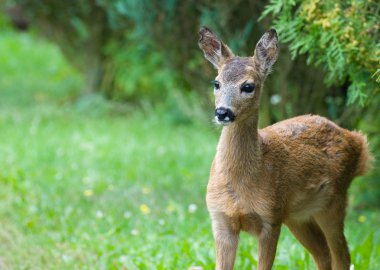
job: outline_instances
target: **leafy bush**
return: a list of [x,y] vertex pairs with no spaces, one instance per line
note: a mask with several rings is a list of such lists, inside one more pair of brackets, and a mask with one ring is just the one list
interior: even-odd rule
[[[267,1],[232,1],[224,0],[215,2],[210,0],[195,1],[121,0],[110,1],[104,0],[85,0],[73,3],[61,1],[33,0],[7,0],[11,4],[15,3],[24,8],[38,32],[52,40],[61,48],[68,60],[80,70],[85,80],[85,91],[90,92],[96,91],[105,93],[108,97],[120,100],[162,103],[170,96],[171,101],[175,99],[169,91],[180,91],[186,95],[194,91],[208,101],[211,91],[208,85],[215,72],[205,61],[197,45],[197,32],[200,25],[208,25],[240,55],[251,55],[257,40],[272,22],[267,18],[257,23]],[[289,41],[293,56],[308,52],[309,62],[318,63],[326,69],[329,88],[323,84],[321,68],[305,67],[304,56],[291,60],[287,46],[282,46],[280,58],[264,93],[261,118],[263,126],[295,115],[313,113],[325,115],[347,127],[357,127],[360,110],[346,107],[348,86],[350,102],[357,100],[364,104],[366,95],[376,92],[377,84],[373,75],[378,68],[373,68],[379,56],[375,46],[378,27],[375,23],[378,16],[371,11],[377,4],[371,1],[367,6],[364,2],[359,2],[358,7],[349,9],[349,2],[339,2],[337,7],[331,0],[321,3],[313,2],[271,0],[264,14],[274,14],[281,41]],[[369,37],[359,38],[355,37],[356,33],[360,33],[360,23],[355,22],[356,18],[363,18],[368,21],[366,27],[371,30]],[[365,49],[366,55],[359,55],[348,41],[353,42],[352,38],[370,47],[372,51]],[[340,26],[352,22],[352,29],[345,33]],[[280,97],[279,102],[268,107],[271,96]],[[341,16],[339,11],[351,10],[353,16]],[[369,12],[362,15],[357,8],[366,8]],[[337,43],[333,46],[325,46],[333,38]],[[371,58],[365,63],[361,62],[367,57]],[[333,15],[337,17],[329,21]],[[328,51],[323,50],[322,44]]]
[[280,33],[283,42],[289,42],[291,53],[293,58],[300,54],[307,54],[307,62],[323,66],[326,72],[325,82],[330,85],[343,85],[345,81],[349,83],[348,104],[358,102],[362,106],[368,101],[368,97],[379,93],[380,81],[380,29],[379,22],[380,2],[363,0],[325,1],[311,0],[307,1],[297,0],[293,1],[271,0],[262,16],[270,14],[274,16],[274,24]]
[[[197,44],[199,25],[208,25],[225,40],[238,55],[251,55],[257,40],[268,27],[269,21],[258,23],[257,20],[266,2],[232,1],[225,0],[216,2],[209,0],[180,2],[169,0],[164,1],[102,0],[87,0],[71,3],[60,1],[34,0],[7,0],[11,4],[16,4],[23,8],[37,32],[58,45],[67,58],[81,73],[85,80],[85,88],[82,92],[103,92],[106,96],[120,100],[163,103],[169,95],[172,103],[175,98],[169,91],[181,92],[188,96],[193,91],[203,98],[202,102],[209,100],[211,89],[209,82],[216,72],[205,62]],[[327,114],[325,98],[329,91],[319,80],[320,72],[314,69],[306,71],[301,61],[291,65],[286,50],[276,67],[279,72],[273,74],[273,83],[268,83],[265,94],[268,98],[275,94],[281,94],[282,100],[274,110],[267,109],[268,114],[262,114],[263,123],[267,124],[283,118],[308,112]],[[307,102],[314,97],[306,92],[318,93],[318,102]]]

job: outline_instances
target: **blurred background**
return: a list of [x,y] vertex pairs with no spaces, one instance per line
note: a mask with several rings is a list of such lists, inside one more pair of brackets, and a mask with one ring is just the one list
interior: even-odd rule
[[[0,5],[0,269],[210,269],[214,267],[213,239],[204,199],[209,169],[214,153],[220,129],[212,124],[213,108],[212,81],[217,74],[198,48],[198,30],[201,25],[209,26],[237,55],[252,55],[257,41],[268,28],[276,27],[280,38],[280,57],[266,83],[261,103],[260,127],[297,115],[311,113],[326,116],[345,128],[360,130],[367,134],[373,155],[378,159],[380,146],[380,2],[371,0],[328,0],[212,1],[140,0],[91,0],[69,1],[27,0],[1,0]],[[380,221],[380,162],[375,161],[373,170],[366,176],[355,180],[351,186],[346,232],[355,269],[380,269],[380,233],[375,229]],[[311,258],[284,227],[276,259],[276,269],[315,269]],[[236,265],[237,269],[250,269],[257,264],[257,241],[243,234]]]

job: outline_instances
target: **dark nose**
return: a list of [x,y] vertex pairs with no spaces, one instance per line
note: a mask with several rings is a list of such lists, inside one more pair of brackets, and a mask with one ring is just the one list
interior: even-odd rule
[[229,109],[228,108],[220,107],[215,110],[215,115],[219,121],[224,121],[228,122],[228,121],[232,122],[235,118],[235,116],[233,112]]

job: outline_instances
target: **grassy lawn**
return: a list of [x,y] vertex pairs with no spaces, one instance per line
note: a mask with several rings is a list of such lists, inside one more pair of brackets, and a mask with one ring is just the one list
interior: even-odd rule
[[[182,125],[174,124],[163,114],[153,116],[127,109],[122,113],[114,109],[114,105],[97,97],[77,98],[82,83],[76,72],[70,68],[56,48],[30,36],[4,32],[0,36],[0,269],[188,269],[192,266],[200,266],[204,269],[213,269],[215,254],[210,224],[204,200],[209,168],[215,149],[218,133],[211,124],[193,123]],[[349,207],[346,232],[355,269],[380,269],[380,210],[358,212]],[[275,263],[275,269],[315,269],[312,258],[284,227],[281,237]],[[257,241],[246,234],[242,235],[235,269],[251,269],[257,265]],[[362,180],[356,180],[353,185],[360,185]]]

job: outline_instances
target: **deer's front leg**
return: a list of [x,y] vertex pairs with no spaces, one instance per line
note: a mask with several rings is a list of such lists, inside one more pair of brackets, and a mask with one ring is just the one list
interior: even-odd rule
[[216,247],[216,270],[229,270],[233,269],[238,243],[239,235],[239,229],[234,219],[225,215],[221,213],[211,213],[212,221],[213,231]]
[[258,270],[268,270],[272,269],[273,264],[276,252],[277,245],[281,229],[281,224],[272,224],[266,223],[268,224],[264,224],[259,236],[259,249],[258,266]]

